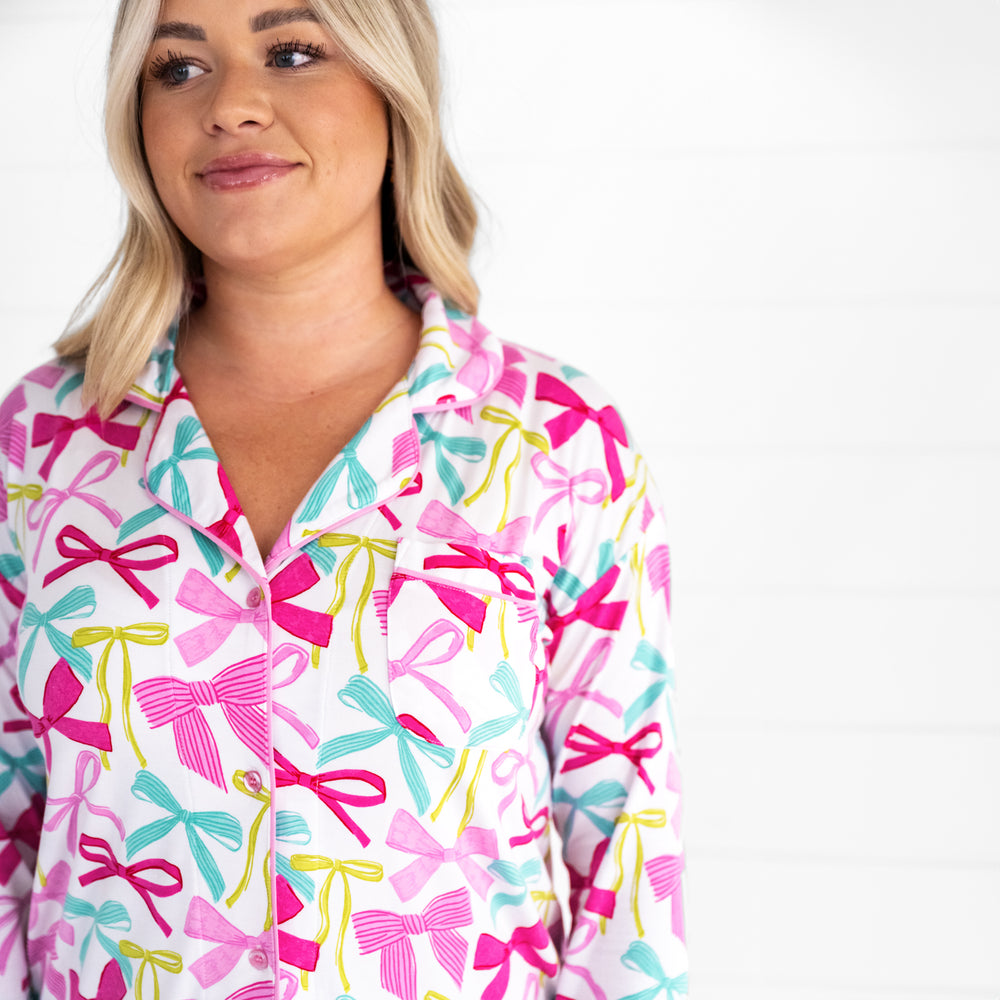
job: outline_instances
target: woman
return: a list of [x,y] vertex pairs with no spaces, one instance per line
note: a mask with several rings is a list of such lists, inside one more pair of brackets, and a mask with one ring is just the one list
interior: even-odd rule
[[[122,0],[111,50],[107,123],[112,160],[130,201],[129,225],[91,318],[59,344],[60,360],[26,375],[2,404],[2,609],[4,718],[0,784],[3,996],[288,998],[295,994],[465,998],[685,996],[678,795],[668,660],[669,557],[646,468],[602,390],[575,370],[496,338],[475,320],[476,288],[466,268],[476,213],[439,139],[436,35],[424,2],[403,0]],[[560,832],[571,884],[568,933],[550,880],[550,828]]]

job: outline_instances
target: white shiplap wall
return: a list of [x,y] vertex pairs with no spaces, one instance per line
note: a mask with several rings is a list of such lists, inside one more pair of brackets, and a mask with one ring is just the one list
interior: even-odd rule
[[[1000,266],[999,2],[984,0],[438,0],[447,65],[449,118],[460,162],[488,209],[477,257],[485,321],[505,336],[539,346],[601,376],[618,398],[655,468],[673,520],[675,608],[689,843],[689,918],[693,995],[701,1000],[994,1000],[1000,996],[1000,594],[995,567],[1000,565]],[[109,0],[0,0],[0,80],[5,126],[5,236],[0,249],[0,381],[7,383],[43,353],[112,246],[120,209],[101,159],[98,120],[100,65],[111,13]]]

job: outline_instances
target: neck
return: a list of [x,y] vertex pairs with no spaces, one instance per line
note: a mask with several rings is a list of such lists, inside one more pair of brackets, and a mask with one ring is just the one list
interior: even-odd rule
[[209,364],[235,386],[270,396],[308,395],[383,367],[388,359],[414,353],[419,335],[419,318],[398,300],[384,282],[380,257],[359,266],[311,267],[275,274],[231,270],[209,261],[205,262],[206,303],[189,317],[178,346],[178,363],[185,376],[189,366]]

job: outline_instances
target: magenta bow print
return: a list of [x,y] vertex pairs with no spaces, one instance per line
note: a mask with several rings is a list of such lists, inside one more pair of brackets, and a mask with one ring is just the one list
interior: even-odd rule
[[420,914],[402,915],[383,910],[371,910],[355,913],[352,919],[361,955],[381,951],[380,980],[383,987],[401,1000],[417,1000],[417,962],[410,936],[428,934],[433,953],[438,962],[449,974],[457,986],[461,987],[468,948],[468,944],[455,929],[471,925],[472,919],[468,889],[460,889],[435,897]]
[[[155,907],[152,897],[168,897],[181,892],[183,881],[181,871],[176,865],[164,859],[154,859],[123,865],[118,861],[107,841],[81,833],[78,850],[83,858],[98,865],[98,867],[80,875],[80,884],[85,886],[95,881],[111,878],[121,878],[129,884],[144,901],[151,915],[166,936],[172,934],[172,928]],[[158,882],[142,875],[146,872],[157,872],[166,877]]]
[[[116,961],[109,961],[102,971],[98,985],[97,993],[92,1000],[124,1000],[127,992],[127,988],[120,967]],[[70,970],[70,1000],[90,1000],[81,993],[79,983],[79,976],[76,970]]]
[[116,422],[115,418],[128,408],[128,403],[121,403],[106,421],[101,418],[93,406],[81,419],[74,419],[64,416],[40,413],[35,415],[32,433],[32,446],[37,447],[52,443],[52,447],[39,471],[43,479],[48,480],[55,460],[65,449],[73,435],[80,430],[90,430],[108,444],[129,452],[136,447],[141,431],[140,427]]
[[303,910],[303,905],[284,876],[278,875],[276,879],[276,898],[275,902],[276,922],[279,926],[278,935],[279,956],[282,961],[306,972],[315,971],[318,963],[319,945],[315,942],[302,939],[279,927],[299,914]]
[[7,841],[0,853],[0,884],[6,885],[17,868],[22,862],[22,856],[16,844],[23,843],[30,853],[37,852],[42,826],[42,817],[45,807],[44,799],[37,792],[32,798],[29,805],[9,828],[0,827],[0,842]]
[[46,765],[51,770],[52,756],[49,730],[55,730],[74,742],[91,746],[104,751],[111,751],[112,747],[109,726],[105,723],[84,721],[66,717],[85,689],[64,658],[60,658],[47,679],[43,695],[43,713],[40,718],[26,711],[34,736],[43,740]]
[[[300,786],[312,791],[338,818],[345,827],[366,847],[371,840],[345,810],[344,805],[364,807],[382,804],[386,798],[386,784],[380,776],[369,771],[356,769],[343,769],[312,774],[301,771],[275,749],[275,783],[277,787]],[[360,783],[375,789],[374,794],[360,794],[329,787],[332,782]]]
[[644,759],[656,756],[662,746],[662,730],[659,723],[651,723],[641,729],[626,741],[614,741],[582,724],[574,725],[570,730],[565,744],[567,749],[578,752],[579,756],[566,760],[560,769],[561,773],[596,763],[609,756],[619,754],[626,757],[635,765],[638,774],[651,793],[655,787],[644,765]]
[[553,977],[558,969],[556,963],[543,957],[542,952],[550,948],[552,943],[544,924],[540,921],[529,927],[518,927],[507,942],[488,934],[482,934],[478,940],[473,963],[475,969],[500,969],[482,995],[482,1000],[501,1000],[505,997],[510,975],[510,959],[515,953],[531,966]]
[[615,409],[609,405],[595,411],[576,392],[563,382],[546,373],[540,373],[536,386],[536,399],[555,403],[567,408],[562,414],[545,422],[553,445],[557,449],[576,434],[587,420],[596,423],[603,439],[608,470],[611,481],[611,498],[616,501],[624,491],[626,483],[616,445],[628,446],[628,438],[623,422]]

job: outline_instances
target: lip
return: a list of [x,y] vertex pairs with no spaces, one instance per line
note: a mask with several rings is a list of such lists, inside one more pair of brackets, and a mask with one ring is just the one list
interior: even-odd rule
[[283,177],[299,165],[276,155],[257,152],[247,152],[218,158],[209,162],[196,174],[208,187],[220,191],[242,190],[255,187]]

